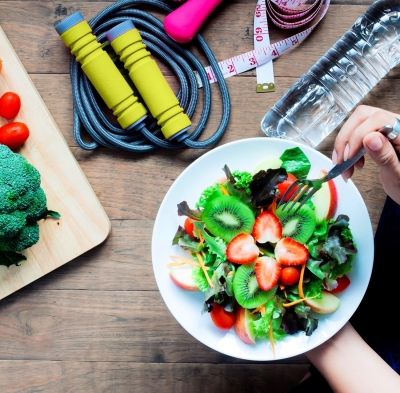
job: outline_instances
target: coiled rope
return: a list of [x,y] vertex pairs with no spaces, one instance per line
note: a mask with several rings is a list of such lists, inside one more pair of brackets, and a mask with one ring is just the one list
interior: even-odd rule
[[[199,96],[197,81],[193,71],[196,71],[201,79],[204,91],[203,110],[197,125],[187,138],[179,142],[173,140],[169,141],[164,138],[155,120],[150,124],[144,127],[139,131],[128,131],[112,124],[107,118],[97,101],[91,84],[72,55],[70,69],[74,107],[74,137],[78,145],[85,150],[93,150],[100,146],[136,152],[148,152],[158,147],[173,149],[188,147],[197,149],[210,147],[220,140],[224,133],[228,124],[230,115],[230,100],[227,85],[213,53],[201,35],[197,34],[194,40],[203,51],[217,78],[221,92],[222,102],[222,116],[219,126],[212,136],[202,142],[198,140],[206,126],[210,114],[211,100],[211,90],[206,71],[201,63],[189,50],[173,41],[164,31],[163,23],[154,16],[132,6],[145,5],[153,6],[169,13],[174,9],[159,0],[119,0],[104,9],[88,22],[99,42],[106,43],[106,32],[117,24],[130,19],[138,29],[145,43],[152,55],[156,55],[173,70],[180,83],[180,88],[177,97],[186,114],[191,118],[195,110]],[[82,127],[86,130],[94,141],[86,143],[81,136]]]

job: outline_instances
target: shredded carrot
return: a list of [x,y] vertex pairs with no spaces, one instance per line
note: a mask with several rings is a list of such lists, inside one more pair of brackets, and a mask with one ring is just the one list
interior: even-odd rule
[[196,255],[201,267],[203,270],[206,278],[210,286],[210,287],[214,288],[214,286],[210,278],[207,273],[206,268],[202,259],[200,253],[196,252]]
[[303,286],[304,274],[305,269],[306,265],[306,263],[304,263],[301,268],[300,278],[299,279],[298,288],[299,296],[302,298],[304,298]]
[[284,290],[285,289],[285,285],[281,284],[279,284],[279,286],[280,290]]
[[201,246],[204,242],[204,237],[202,235],[200,230],[196,231],[198,232],[198,237],[200,240],[199,246]]
[[199,267],[200,265],[195,262],[191,260],[186,259],[178,256],[170,255],[170,258],[173,260],[182,264],[188,264]]
[[229,197],[229,193],[225,187],[221,184],[220,183],[219,187],[221,191],[224,195],[228,195]]
[[277,199],[278,198],[274,197],[272,202],[268,208],[267,207],[267,211],[269,211],[273,213],[275,212],[277,207],[276,208],[277,204]]
[[287,303],[281,304],[285,307],[290,307],[299,303],[304,302],[302,301],[307,300],[315,298],[320,295],[318,294],[316,295],[311,297],[299,299],[290,303]]
[[[265,314],[265,307],[266,303],[263,304],[252,311],[251,314],[253,314],[257,312],[261,312],[262,316],[263,315]],[[264,311],[264,314],[263,313]]]
[[273,338],[272,320],[272,319],[271,317],[270,323],[269,336],[272,350],[273,354],[273,358],[275,358],[275,346]]

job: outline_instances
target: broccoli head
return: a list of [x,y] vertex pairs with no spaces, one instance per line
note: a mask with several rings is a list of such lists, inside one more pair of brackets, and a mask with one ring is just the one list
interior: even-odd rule
[[41,187],[40,173],[23,157],[20,154],[12,152],[6,145],[0,145],[0,263],[9,266],[11,262],[5,262],[10,260],[14,261],[18,259],[20,261],[25,259],[24,255],[17,254],[17,256],[11,254],[30,247],[39,241],[39,228],[37,221],[44,219],[48,216],[59,217],[58,213],[51,211],[47,209],[47,199],[45,193]]

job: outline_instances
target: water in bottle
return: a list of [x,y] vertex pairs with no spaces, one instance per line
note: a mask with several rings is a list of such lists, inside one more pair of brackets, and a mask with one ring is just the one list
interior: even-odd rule
[[356,105],[390,70],[400,62],[400,0],[380,0],[375,2],[333,46],[330,50],[323,55],[309,71],[302,76],[266,114],[261,121],[261,128],[267,136],[289,139],[315,147],[341,123]]

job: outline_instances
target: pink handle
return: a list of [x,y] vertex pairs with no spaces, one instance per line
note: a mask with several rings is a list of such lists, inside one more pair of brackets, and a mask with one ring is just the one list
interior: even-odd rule
[[188,1],[172,12],[164,19],[164,28],[167,34],[175,41],[181,43],[187,43],[192,40],[206,19],[211,13],[223,0],[188,0]]

